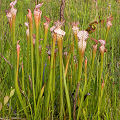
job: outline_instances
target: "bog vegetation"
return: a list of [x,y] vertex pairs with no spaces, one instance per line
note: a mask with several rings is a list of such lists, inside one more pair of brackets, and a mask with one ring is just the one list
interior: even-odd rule
[[110,0],[57,0],[36,1],[34,0],[17,0],[13,1],[5,0],[0,0],[0,119],[5,119],[48,120],[114,120],[120,120],[120,44],[120,1]]

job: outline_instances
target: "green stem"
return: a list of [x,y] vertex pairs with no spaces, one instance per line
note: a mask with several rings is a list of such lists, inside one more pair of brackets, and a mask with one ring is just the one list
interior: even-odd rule
[[39,34],[39,25],[36,25],[36,35],[35,48],[36,64],[36,97],[38,97],[38,95],[40,92],[40,85],[39,87],[40,83],[40,71],[39,67],[40,69],[39,58],[39,42],[38,38]]
[[57,56],[54,56],[54,60],[53,71],[53,80],[52,89],[53,93],[52,97],[53,95],[52,102],[53,100],[52,105],[52,120],[55,118],[53,118],[54,116],[54,104],[55,98],[54,100],[55,96],[55,57]]
[[101,53],[101,61],[100,68],[99,81],[99,94],[100,96],[101,86],[101,80],[103,69],[103,63],[104,53]]
[[[101,80],[103,69],[103,65],[104,53],[101,53],[101,63],[100,68],[99,81],[99,91],[98,95],[101,97]],[[100,108],[101,104],[100,100],[101,98],[99,98],[98,103],[98,120],[101,120],[100,115]]]
[[59,50],[60,62],[60,119],[62,120],[63,118],[63,108],[64,110],[63,101],[63,84],[62,86],[63,82],[63,76],[62,71],[63,73],[62,68],[63,64],[62,61],[63,63],[62,54],[62,38],[58,38],[58,46]]
[[82,72],[82,67],[83,59],[83,55],[81,51],[80,51],[79,55],[79,59],[78,72],[78,83],[80,81]]
[[[19,61],[19,57],[17,57],[17,70],[15,67],[16,74],[14,75],[15,79],[15,86],[18,97],[21,104],[24,109],[25,107],[26,106],[24,101],[23,100],[19,89],[18,80],[18,75]],[[24,111],[24,112],[27,118],[28,120],[29,118],[28,114],[25,108]]]
[[24,79],[24,69],[22,64],[22,90],[25,92]]
[[84,99],[84,97],[87,87],[86,88],[87,84],[87,66],[85,69],[85,82],[82,94],[81,99],[80,105],[78,109],[77,120],[79,120],[80,114],[82,110],[81,110]]
[[[44,90],[45,85],[44,85],[40,92],[37,103],[37,107],[36,108],[34,120],[36,120],[37,115],[39,110],[39,107],[42,108],[41,101]],[[40,112],[40,115],[39,116],[41,116],[41,114]],[[40,120],[41,120],[41,117],[40,118]]]
[[15,35],[15,18],[17,17],[13,16],[12,19],[12,33],[11,31],[12,35],[12,58],[13,72],[13,78],[15,75],[16,70],[15,72],[16,63],[16,55],[15,57],[16,51],[15,53],[16,48]]
[[27,89],[28,95],[28,100],[30,97],[30,89],[29,80],[30,66],[30,39],[28,35],[27,36],[27,87],[28,85]]
[[107,40],[109,29],[107,28],[105,39],[106,44],[107,42]]
[[52,90],[51,85],[52,87],[52,83],[53,77],[52,79],[53,70],[53,66],[54,56],[55,46],[56,38],[56,34],[54,32],[53,39],[53,43],[51,56],[51,60],[50,73],[50,79],[48,85],[48,94],[46,108],[46,112],[48,112],[49,103],[50,99],[50,97]]
[[34,107],[34,111],[36,111],[36,103],[35,94],[34,81],[34,61],[33,48],[33,44],[32,31],[32,22],[30,20],[29,25],[30,30],[30,34],[31,48],[31,62],[32,76],[32,81],[33,93]]
[[108,74],[106,74],[105,78],[105,82],[102,88],[101,89],[101,94],[99,95],[98,104],[98,120],[101,120],[100,114],[100,110],[101,104],[102,99],[105,87],[105,84],[108,77]]
[[64,83],[66,96],[68,108],[69,114],[69,120],[71,120],[71,109],[70,100],[69,93],[67,87],[66,78],[65,78],[64,65],[63,66],[63,73]]
[[77,34],[74,34],[75,42],[77,52],[77,54],[79,50],[78,49],[78,39]]
[[93,54],[92,61],[91,72],[93,72],[94,67],[94,63],[96,55],[96,51],[93,50]]
[[[83,56],[84,52],[83,55],[81,51],[79,51],[79,58],[78,71],[78,82],[80,82],[82,72],[82,68]],[[80,110],[82,105],[81,105],[83,100],[83,96],[81,99],[81,101],[78,112],[77,116],[77,120],[79,119],[80,114]],[[77,92],[77,91],[76,90],[76,92]]]
[[30,60],[29,56],[30,56],[29,54],[30,50],[30,40],[28,35],[27,38],[27,74],[29,77],[30,67],[29,68],[30,64],[29,62]]
[[46,50],[47,38],[48,29],[45,29],[45,33],[44,40],[43,49],[41,57],[41,76],[40,87],[41,89],[43,77],[44,63],[45,54]]
[[12,41],[13,53],[13,57],[12,55],[13,59],[13,65],[15,65],[15,61],[14,63],[15,59],[14,60],[15,57],[15,53],[14,55],[15,51],[15,46],[16,48],[15,43],[16,45],[15,40],[15,17],[14,15],[12,22]]

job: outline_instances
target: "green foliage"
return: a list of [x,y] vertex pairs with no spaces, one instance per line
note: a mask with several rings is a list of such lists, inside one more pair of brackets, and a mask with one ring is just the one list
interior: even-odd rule
[[[94,0],[66,0],[66,4],[64,13],[65,17],[65,23],[63,28],[66,33],[63,39],[63,44],[62,54],[57,51],[54,55],[54,50],[59,47],[54,42],[50,30],[54,22],[60,19],[60,0],[47,0],[43,1],[41,22],[39,28],[39,34],[37,34],[37,39],[41,40],[38,44],[42,46],[40,53],[36,55],[36,45],[33,47],[31,43],[32,39],[32,34],[36,34],[35,23],[33,14],[33,31],[31,31],[31,39],[29,48],[28,43],[26,36],[26,28],[24,24],[28,20],[26,15],[28,14],[27,9],[30,8],[33,13],[35,6],[35,0],[18,0],[16,5],[17,11],[15,29],[15,35],[10,32],[8,21],[5,12],[9,7],[11,1],[7,0],[0,0],[0,118],[10,118],[14,117],[18,118],[39,119],[64,119],[74,119],[74,113],[75,111],[75,118],[83,120],[92,119],[90,120],[99,119],[105,119],[120,120],[120,86],[119,88],[120,80],[120,37],[119,33],[120,29],[120,3],[118,3],[114,0],[98,0],[98,4],[97,9]],[[77,43],[76,42],[72,31],[72,27],[71,23],[79,21],[79,26],[80,30],[86,30],[92,22],[97,21],[99,22],[96,25],[96,31],[89,35],[89,39],[87,41],[87,45],[83,59],[78,53]],[[107,51],[102,58],[99,49],[100,45],[99,43],[96,54],[93,58],[93,51],[92,47],[95,43],[90,38],[94,38],[97,40],[101,39],[106,40],[106,47]],[[44,27],[43,23],[45,22],[44,16],[48,16],[51,20],[47,34],[44,34]],[[108,16],[112,15],[113,17],[112,26],[108,32],[107,30],[106,21]],[[17,60],[17,55],[16,46],[19,39],[20,41],[20,52],[19,63]],[[84,64],[85,56],[87,57],[88,61],[87,67],[87,71],[85,72]],[[51,53],[51,57],[47,54],[48,50],[48,46],[50,46]],[[73,111],[75,103],[76,98],[76,109]],[[67,62],[68,64],[67,72],[65,73]],[[71,46],[74,46],[74,51],[71,50]],[[15,46],[12,45],[13,40],[14,38]],[[64,56],[64,52],[68,52],[68,54]],[[100,20],[104,20],[104,23],[101,23]],[[74,60],[74,56],[76,56],[76,60]],[[80,87],[77,89],[78,83]],[[77,69],[79,65],[80,69]],[[39,68],[37,72],[38,66]]]

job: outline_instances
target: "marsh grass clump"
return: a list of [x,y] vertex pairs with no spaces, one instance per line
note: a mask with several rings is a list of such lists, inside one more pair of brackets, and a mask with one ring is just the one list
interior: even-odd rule
[[[117,5],[115,1],[111,0],[109,5],[107,1],[94,0],[94,2],[90,1],[74,1],[64,2],[63,6],[60,10],[64,9],[62,12],[61,21],[57,20],[60,16],[54,11],[58,9],[59,2],[55,0],[48,0],[41,3],[32,0],[27,7],[27,1],[18,1],[16,0],[10,3],[10,8],[6,12],[6,16],[3,13],[0,19],[0,26],[1,24],[0,33],[0,45],[2,46],[0,49],[0,113],[1,119],[11,119],[44,120],[52,120],[56,119],[65,120],[78,120],[99,119],[97,120],[106,119],[111,119],[115,120],[119,119],[120,114],[119,109],[119,101],[120,103],[119,94],[119,61],[117,61],[119,58],[119,38],[118,34],[119,30],[119,5]],[[22,10],[24,4],[26,11]],[[6,29],[6,26],[10,28],[10,30]],[[117,7],[113,10],[114,5]],[[9,37],[12,42],[9,42]],[[31,8],[27,10],[28,6]],[[8,17],[8,24],[6,21]],[[0,3],[1,6],[4,2]],[[2,18],[6,17],[6,20]]]

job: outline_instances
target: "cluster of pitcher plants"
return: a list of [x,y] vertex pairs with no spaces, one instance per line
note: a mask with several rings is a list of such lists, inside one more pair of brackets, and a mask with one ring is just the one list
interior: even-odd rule
[[[26,55],[21,52],[21,40],[17,40],[15,32],[15,26],[17,10],[15,7],[17,0],[10,3],[10,9],[6,13],[9,22],[12,47],[10,59],[11,67],[11,77],[15,84],[15,89],[12,90],[10,95],[11,97],[7,96],[4,100],[5,101],[4,106],[16,92],[19,100],[20,104],[21,113],[25,113],[20,116],[28,120],[32,119],[37,120],[50,119],[48,120],[58,119],[62,120],[63,119],[86,120],[91,118],[100,120],[106,116],[105,111],[102,106],[105,101],[103,97],[104,92],[108,75],[107,74],[103,76],[104,68],[107,57],[107,50],[105,47],[107,40],[108,33],[112,24],[113,16],[109,16],[106,21],[106,37],[102,39],[96,40],[95,38],[91,38],[91,34],[96,32],[96,26],[100,22],[96,21],[90,24],[86,30],[80,30],[79,26],[79,22],[73,22],[71,25],[71,31],[72,39],[69,44],[69,47],[64,46],[64,42],[66,39],[66,32],[63,30],[65,22],[64,20],[60,21],[56,21],[52,27],[50,27],[50,18],[44,17],[46,21],[43,25],[44,29],[43,40],[40,35],[41,29],[40,29],[42,13],[40,9],[45,3],[41,3],[35,6],[33,13],[29,8],[27,16],[28,21],[25,22],[26,34],[26,38],[22,38],[26,41]],[[88,45],[92,48],[91,54],[91,58],[86,56],[85,52]],[[47,37],[49,32],[51,32],[51,37]],[[90,40],[93,45],[86,43]],[[99,72],[95,71],[96,66],[98,71]],[[49,40],[51,44],[47,44]],[[1,107],[1,111],[5,109]],[[9,107],[12,107],[10,103]],[[99,60],[97,61],[96,56]],[[0,102],[0,107],[2,104]],[[11,108],[9,110],[11,113]],[[35,34],[32,33],[35,31]],[[92,109],[93,111],[89,111]]]

